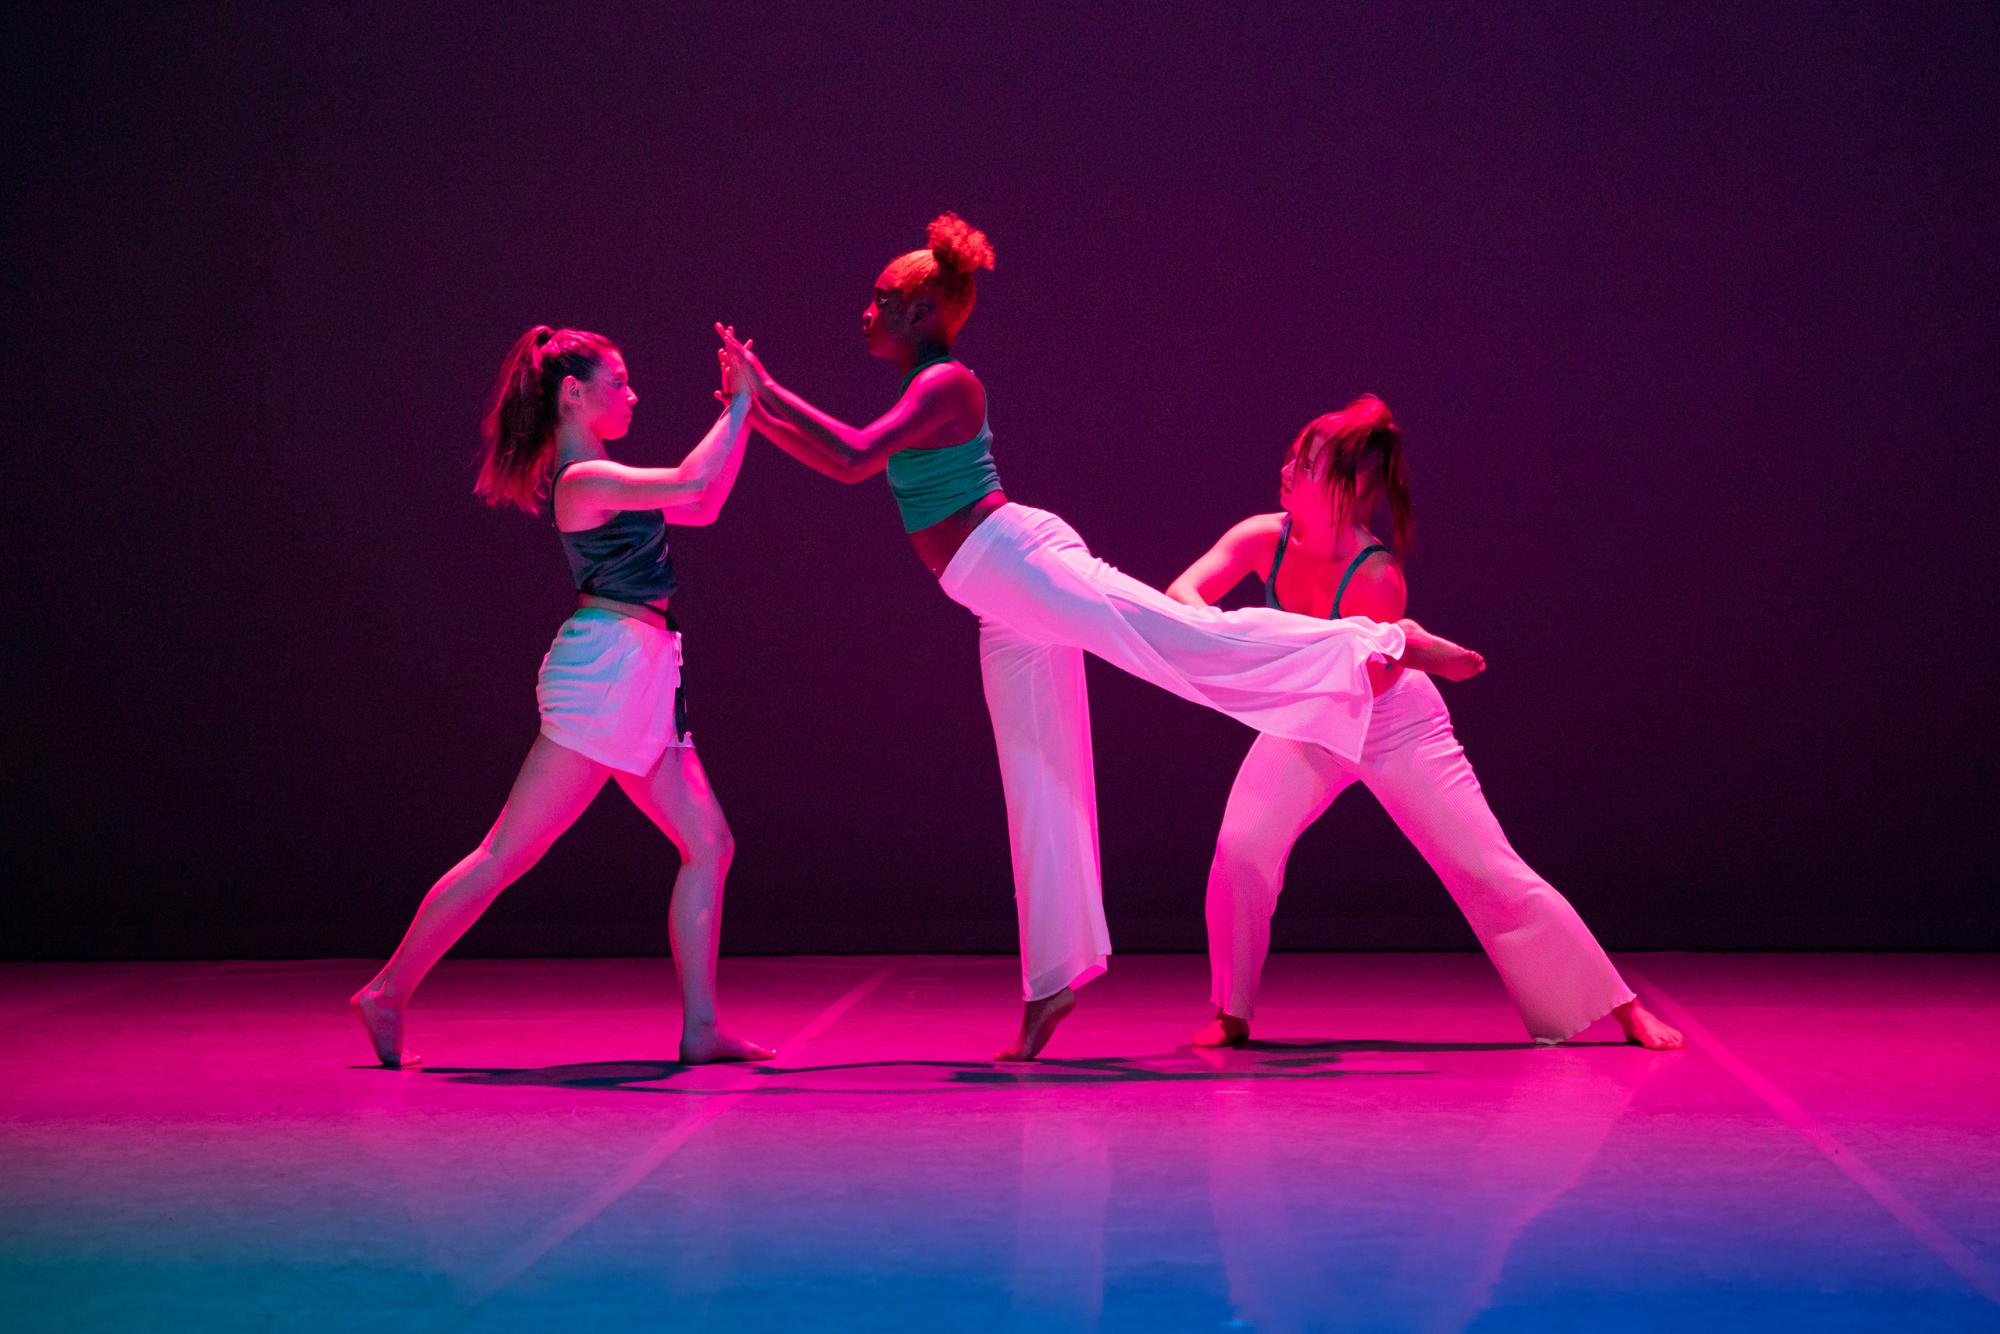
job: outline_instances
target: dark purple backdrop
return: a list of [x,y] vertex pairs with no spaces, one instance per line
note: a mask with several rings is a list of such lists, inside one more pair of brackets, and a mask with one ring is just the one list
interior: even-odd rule
[[[857,318],[873,273],[947,206],[991,232],[1001,256],[959,350],[986,380],[1009,493],[1060,510],[1115,564],[1163,584],[1232,521],[1272,506],[1281,450],[1304,420],[1369,389],[1405,424],[1420,509],[1414,612],[1490,655],[1492,672],[1447,694],[1493,803],[1517,844],[1614,947],[1990,947],[1992,621],[1996,17],[1992,6],[1322,6],[891,16],[880,6],[625,11],[535,4],[503,20],[483,8],[121,17],[63,12],[10,20],[12,398],[30,428],[12,468],[11,809],[18,893],[3,944],[13,957],[382,954],[429,881],[479,838],[534,732],[533,671],[570,598],[554,537],[469,495],[476,420],[502,351],[530,322],[580,323],[623,341],[643,403],[625,458],[671,461],[711,420],[712,319],[752,333],[780,379],[857,420],[888,405],[896,375],[860,352]],[[967,615],[941,597],[908,551],[881,482],[840,489],[758,442],[721,524],[677,539],[697,735],[740,840],[724,945],[733,951],[1012,949],[1003,814]],[[1210,843],[1247,731],[1093,666],[1107,907],[1120,948],[1195,948]],[[671,850],[611,793],[465,942],[480,953],[660,952]],[[1470,932],[1371,799],[1357,790],[1305,837],[1276,934],[1291,947],[1468,946]]]

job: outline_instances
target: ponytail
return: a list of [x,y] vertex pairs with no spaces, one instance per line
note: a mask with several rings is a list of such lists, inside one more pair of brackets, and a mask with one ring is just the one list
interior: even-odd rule
[[587,381],[615,346],[601,336],[579,330],[538,325],[523,333],[507,352],[489,407],[482,421],[482,447],[475,493],[490,506],[512,505],[531,514],[539,513],[554,461],[554,438],[558,415],[557,395],[565,377]]
[[1326,414],[1308,424],[1291,445],[1290,456],[1304,473],[1325,482],[1330,492],[1334,520],[1366,518],[1354,513],[1363,490],[1373,491],[1388,507],[1392,524],[1391,549],[1398,562],[1407,561],[1415,543],[1413,503],[1400,432],[1387,405],[1374,394],[1361,395],[1339,412]]

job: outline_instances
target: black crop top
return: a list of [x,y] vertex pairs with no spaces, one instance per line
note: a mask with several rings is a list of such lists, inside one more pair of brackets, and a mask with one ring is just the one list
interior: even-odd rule
[[[667,544],[665,519],[659,509],[619,511],[599,526],[573,532],[558,530],[578,592],[630,603],[656,605],[669,599],[678,587]],[[571,462],[558,469],[550,487],[552,512],[555,483]]]

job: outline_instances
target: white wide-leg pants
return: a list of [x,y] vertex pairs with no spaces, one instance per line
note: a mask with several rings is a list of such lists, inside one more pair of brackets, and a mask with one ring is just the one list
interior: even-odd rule
[[980,617],[982,672],[1006,796],[1021,941],[1024,998],[1034,1001],[1102,974],[1111,948],[1103,916],[1087,694],[1082,656],[1085,651],[1185,699],[1220,710],[1263,732],[1309,741],[1336,754],[1360,756],[1373,709],[1366,669],[1371,661],[1400,657],[1405,643],[1400,628],[1359,618],[1324,621],[1261,608],[1225,612],[1182,605],[1094,557],[1069,525],[1053,514],[1011,503],[987,516],[940,576],[944,592]]
[[1406,671],[1377,698],[1363,753],[1351,760],[1295,739],[1266,735],[1255,740],[1239,771],[1227,804],[1206,894],[1214,1004],[1233,1016],[1251,1018],[1270,941],[1270,924],[1290,852],[1301,834],[1350,783],[1363,782],[1443,881],[1502,978],[1532,1038],[1545,1043],[1566,1039],[1635,996],[1566,898],[1535,873],[1509,845],[1452,730],[1448,711],[1433,681],[1422,673]]

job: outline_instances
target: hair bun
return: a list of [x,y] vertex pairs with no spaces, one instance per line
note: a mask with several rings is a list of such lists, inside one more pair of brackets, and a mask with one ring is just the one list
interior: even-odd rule
[[928,225],[929,248],[942,268],[963,275],[971,275],[979,269],[993,269],[995,265],[995,252],[986,234],[976,229],[952,211],[940,215]]
[[546,345],[554,336],[556,331],[552,327],[545,325],[537,325],[533,331],[534,345],[538,348]]

